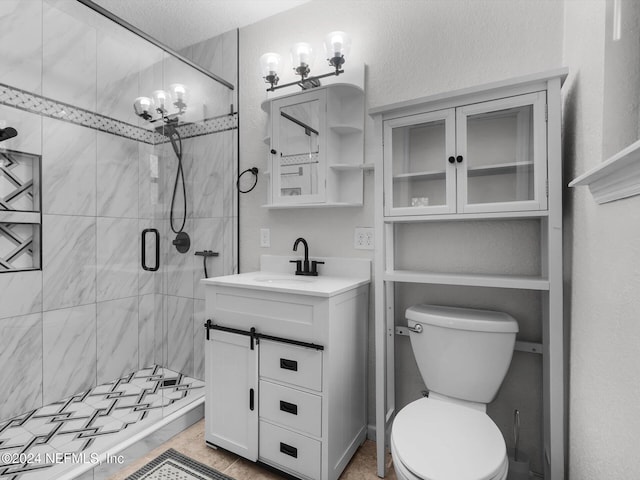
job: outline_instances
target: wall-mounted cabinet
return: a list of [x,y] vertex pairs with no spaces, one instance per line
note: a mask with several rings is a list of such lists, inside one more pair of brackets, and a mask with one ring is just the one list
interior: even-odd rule
[[413,114],[392,117],[384,121],[385,195],[385,215],[407,215],[500,212],[546,209],[546,154],[545,115],[546,95],[544,91],[528,94]]
[[363,196],[364,93],[361,88],[348,84],[332,84],[325,86],[265,101],[261,107],[270,115],[265,142],[268,146],[268,159],[269,195],[266,208],[283,208],[325,206],[362,206]]
[[[491,309],[500,310],[506,307],[497,290],[527,291],[540,296],[541,312],[533,321],[541,335],[540,342],[518,341],[515,350],[541,356],[537,362],[542,373],[542,445],[536,445],[536,461],[547,480],[564,479],[565,445],[562,243],[562,173],[560,139],[561,86],[568,71],[563,69],[374,108],[369,113],[374,119],[379,151],[376,161],[375,218],[377,244],[375,262],[376,380],[376,428],[379,477],[385,475],[385,446],[396,411],[395,362],[395,336],[403,333],[404,319],[395,311],[408,287],[428,299],[447,289],[464,287],[475,293],[481,290],[487,303],[494,302]],[[529,249],[538,265],[525,255],[504,259],[508,252],[521,248],[522,239],[533,242]],[[485,245],[500,245],[504,252],[478,251],[477,244],[484,237]],[[452,251],[455,246],[476,252],[461,262],[464,256]],[[464,233],[464,238],[446,235],[455,231]],[[485,261],[484,255],[501,261]],[[510,439],[509,432],[503,432],[508,444]],[[539,233],[532,234],[532,224]],[[456,298],[461,304],[468,300]]]

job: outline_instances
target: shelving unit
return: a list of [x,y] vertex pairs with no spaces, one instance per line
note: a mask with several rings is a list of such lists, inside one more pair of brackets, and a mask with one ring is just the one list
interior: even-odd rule
[[[361,206],[363,201],[363,170],[373,167],[363,164],[364,132],[364,93],[361,88],[350,84],[336,83],[268,100],[262,103],[263,110],[270,114],[268,133],[263,142],[269,146],[269,165],[270,177],[269,198],[264,208],[306,208],[322,206]],[[308,193],[302,187],[298,195],[295,188],[285,188],[282,178],[288,174],[281,171],[285,166],[281,159],[288,157],[291,146],[291,128],[280,117],[289,118],[293,115],[308,116],[301,123],[314,126],[314,132],[317,137],[318,152],[313,154],[317,162],[317,168],[311,179],[306,171],[297,173],[312,187]],[[310,155],[310,152],[300,151],[302,141],[295,151],[296,156]],[[312,111],[304,108],[316,101]]]
[[[566,68],[375,108],[368,112],[374,118],[379,150],[375,166],[375,234],[378,241],[375,257],[376,393],[376,423],[378,476],[385,476],[385,448],[396,411],[395,384],[395,335],[406,335],[403,318],[396,321],[396,292],[408,284],[425,289],[459,287],[531,291],[540,296],[542,342],[516,341],[516,351],[540,355],[542,364],[543,412],[543,443],[541,447],[545,480],[564,480],[565,458],[565,396],[562,261],[562,175],[560,137],[561,86],[567,74]],[[421,235],[424,228],[435,229],[444,223],[467,222],[466,228],[482,228],[483,222],[534,222],[539,231],[539,272],[534,275],[514,275],[501,272],[479,273],[469,264],[467,272],[459,272],[460,265],[450,272],[396,264],[398,238],[407,234],[402,224]],[[469,179],[492,183],[485,198],[468,195]],[[515,150],[515,156],[490,157],[491,151],[497,143],[505,150]],[[474,132],[471,121],[503,122]],[[428,203],[411,206],[414,197],[425,197]],[[510,131],[511,140],[500,137],[502,131]]]

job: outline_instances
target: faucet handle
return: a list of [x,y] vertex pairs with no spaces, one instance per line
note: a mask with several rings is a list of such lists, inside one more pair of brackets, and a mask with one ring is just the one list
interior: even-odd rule
[[295,263],[296,265],[296,275],[299,275],[302,270],[302,260],[290,260],[289,263]]
[[326,263],[323,261],[317,261],[313,260],[312,262],[311,260],[311,275],[316,276],[318,275],[317,266],[317,265]]

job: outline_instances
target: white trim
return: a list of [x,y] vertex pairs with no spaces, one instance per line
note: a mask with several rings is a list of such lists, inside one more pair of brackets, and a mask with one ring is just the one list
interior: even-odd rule
[[422,104],[433,103],[442,100],[448,100],[460,97],[472,96],[480,93],[485,94],[491,91],[503,90],[508,87],[513,86],[525,86],[531,84],[541,83],[543,91],[546,87],[546,84],[549,78],[559,77],[562,85],[568,74],[568,67],[563,67],[554,70],[528,75],[507,80],[494,82],[462,89],[440,93],[411,100],[370,108],[368,113],[372,116],[383,113],[386,114],[393,111],[401,110],[405,111],[407,108]]
[[627,147],[598,166],[579,176],[569,183],[569,187],[588,186],[596,202],[601,204],[640,194],[640,140]]

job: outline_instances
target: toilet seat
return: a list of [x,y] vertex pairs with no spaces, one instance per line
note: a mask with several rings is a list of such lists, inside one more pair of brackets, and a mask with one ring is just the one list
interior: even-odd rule
[[391,439],[392,455],[396,464],[407,479],[438,480],[500,480],[506,478],[508,467],[508,460],[503,436],[493,421],[483,412],[467,407],[436,399],[422,398],[406,406],[397,414],[392,426]]

